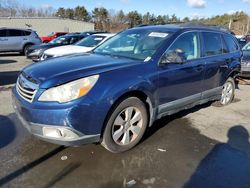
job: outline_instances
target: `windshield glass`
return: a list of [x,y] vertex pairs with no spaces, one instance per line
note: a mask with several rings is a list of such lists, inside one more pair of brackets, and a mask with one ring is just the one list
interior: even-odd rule
[[106,54],[111,55],[124,57],[131,58],[139,60],[144,60],[150,58],[156,51],[160,46],[162,42],[169,38],[169,33],[163,32],[157,32],[145,30],[128,30],[126,31],[121,33],[115,36],[104,43],[98,47],[94,50],[94,53]]
[[70,39],[70,38],[63,36],[61,37],[59,37],[49,42],[51,44],[68,44]]
[[90,47],[95,47],[102,41],[107,37],[103,36],[91,35],[92,36],[88,36],[88,37],[83,39],[77,43],[75,44],[79,46]]
[[250,51],[250,42],[249,42],[241,49],[245,51]]

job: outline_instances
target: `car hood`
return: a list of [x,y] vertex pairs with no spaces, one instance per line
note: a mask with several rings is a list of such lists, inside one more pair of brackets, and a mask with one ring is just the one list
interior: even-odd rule
[[243,60],[250,60],[250,51],[243,51]]
[[26,76],[30,78],[34,81],[38,83],[40,88],[44,88],[44,89],[56,86],[73,80],[92,75],[98,74],[109,71],[117,69],[124,67],[131,66],[142,63],[141,61],[134,60],[126,58],[122,58],[114,57],[106,55],[101,55],[88,53],[79,54],[72,56],[72,55],[46,60],[45,61],[33,64],[25,68],[23,71]]
[[49,49],[44,52],[47,55],[55,56],[70,55],[68,54],[82,53],[91,51],[94,48],[90,47],[86,47],[75,45],[69,45],[67,46],[63,46],[52,48]]

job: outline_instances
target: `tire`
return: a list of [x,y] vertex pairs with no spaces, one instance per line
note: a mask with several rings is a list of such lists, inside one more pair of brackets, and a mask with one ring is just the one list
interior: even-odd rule
[[114,153],[120,153],[128,150],[132,148],[139,143],[144,134],[148,124],[148,113],[145,104],[139,99],[135,97],[131,97],[122,101],[117,105],[114,108],[111,112],[106,124],[106,126],[102,136],[101,144],[108,150]]
[[222,95],[220,101],[218,101],[220,106],[225,106],[229,104],[233,101],[235,94],[235,82],[233,78],[231,77],[229,77],[223,86]]
[[28,52],[28,50],[32,45],[33,44],[28,44],[26,45],[25,45],[23,49],[22,54],[26,56]]

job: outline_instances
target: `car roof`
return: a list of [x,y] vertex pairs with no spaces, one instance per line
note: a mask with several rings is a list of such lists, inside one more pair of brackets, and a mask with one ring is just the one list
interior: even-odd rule
[[93,34],[92,36],[98,36],[111,37],[117,34],[115,33],[101,33],[97,34]]
[[12,29],[19,30],[26,31],[35,32],[31,29],[21,28],[9,27],[0,27],[0,29]]
[[222,26],[209,26],[201,24],[193,23],[188,23],[184,24],[175,24],[157,25],[144,25],[132,28],[132,29],[141,30],[139,29],[145,30],[143,29],[156,30],[160,30],[168,32],[175,32],[183,30],[194,30],[213,31],[226,33],[230,33],[230,30]]

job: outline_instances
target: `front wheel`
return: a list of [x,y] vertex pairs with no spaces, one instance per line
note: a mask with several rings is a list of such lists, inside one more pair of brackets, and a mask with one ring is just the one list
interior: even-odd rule
[[130,149],[136,145],[141,139],[146,129],[148,122],[148,115],[146,107],[144,103],[139,99],[135,97],[130,97],[120,102],[113,110],[110,115],[106,125],[101,144],[108,150],[114,153],[118,153],[126,151]]
[[230,77],[230,79],[229,77],[223,86],[222,94],[221,97],[220,104],[224,106],[229,104],[233,101],[235,93],[235,83],[234,79]]
[[29,48],[33,45],[30,44],[29,44],[25,45],[25,47],[23,49],[22,54],[26,56],[27,56]]

